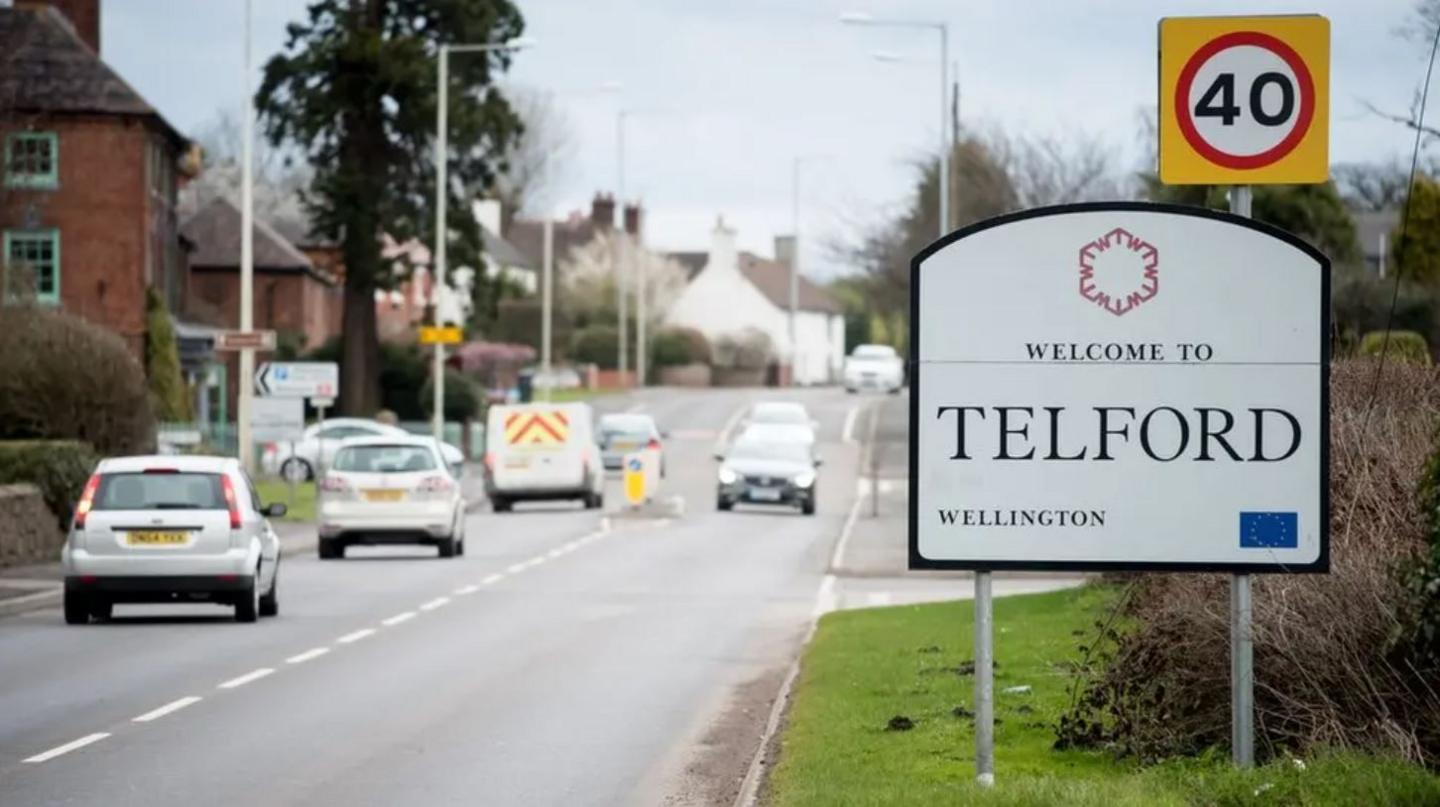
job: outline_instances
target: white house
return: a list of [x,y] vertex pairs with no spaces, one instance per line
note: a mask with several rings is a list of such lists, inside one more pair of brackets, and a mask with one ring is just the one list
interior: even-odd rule
[[[841,305],[822,287],[803,276],[799,277],[795,346],[789,339],[790,263],[767,259],[735,249],[735,231],[725,226],[722,219],[713,231],[711,247],[701,268],[668,311],[664,320],[669,324],[696,328],[712,340],[753,326],[769,335],[782,362],[792,363],[794,383],[810,385],[831,383],[839,377],[844,359],[845,331]],[[777,238],[777,252],[788,259],[792,240]],[[697,256],[675,255],[684,263],[698,263]]]

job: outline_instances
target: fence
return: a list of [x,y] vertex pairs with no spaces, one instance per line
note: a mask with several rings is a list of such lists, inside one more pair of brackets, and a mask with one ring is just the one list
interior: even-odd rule
[[[162,423],[157,426],[157,441],[161,453],[204,454],[235,457],[239,454],[237,427],[234,422],[219,423]],[[479,460],[485,449],[485,426],[481,422],[471,421],[467,435],[464,424],[451,422],[444,423],[444,441],[462,450],[469,458]],[[432,424],[428,421],[401,421],[398,426],[408,432],[419,435],[432,434]],[[256,441],[253,456],[262,457],[265,444]]]

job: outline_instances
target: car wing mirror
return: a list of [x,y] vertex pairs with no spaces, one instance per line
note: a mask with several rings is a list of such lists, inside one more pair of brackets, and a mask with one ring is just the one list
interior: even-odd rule
[[283,503],[272,503],[264,508],[263,513],[267,518],[277,518],[284,517],[288,511],[287,505]]

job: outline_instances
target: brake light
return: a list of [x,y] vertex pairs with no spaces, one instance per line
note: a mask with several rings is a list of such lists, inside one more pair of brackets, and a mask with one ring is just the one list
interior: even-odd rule
[[175,468],[148,468],[143,471],[143,474],[151,475],[152,474],[176,474],[180,472]]
[[228,475],[221,475],[222,489],[229,515],[230,526],[231,530],[240,529],[242,521],[236,494],[232,480]]
[[661,442],[655,438],[651,438],[646,445],[646,448],[652,450],[661,450],[662,446]]
[[493,471],[495,462],[495,453],[492,451],[488,451],[484,454],[483,461],[484,465],[487,471]]
[[349,486],[344,478],[332,474],[325,476],[321,483],[320,489],[325,492],[343,492],[349,490]]
[[93,506],[93,500],[100,482],[100,474],[94,474],[89,477],[82,491],[81,497],[77,503],[74,519],[74,524],[77,529],[84,528],[87,517]]
[[426,476],[420,482],[417,489],[423,492],[449,492],[453,486],[452,482],[446,477],[439,475]]

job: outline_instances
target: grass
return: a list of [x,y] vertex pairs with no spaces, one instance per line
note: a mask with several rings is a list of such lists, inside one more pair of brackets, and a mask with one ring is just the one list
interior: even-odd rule
[[288,511],[282,520],[289,521],[312,522],[315,518],[315,485],[314,481],[298,483],[295,487],[295,498],[293,502],[290,497],[290,485],[282,480],[268,479],[256,481],[256,486],[263,504],[280,503],[288,504]]
[[[588,401],[601,396],[619,394],[626,391],[621,389],[595,389],[574,388],[570,389],[556,389],[550,391],[550,403],[563,403]],[[543,401],[545,393],[537,390],[534,394],[534,400],[538,402]]]
[[[987,792],[974,785],[973,678],[964,667],[972,658],[973,609],[969,601],[841,612],[824,616],[805,657],[765,803],[778,806],[947,804],[1066,805],[1415,804],[1440,804],[1440,778],[1402,762],[1349,754],[1326,754],[1299,765],[1287,758],[1247,772],[1230,767],[1226,752],[1145,768],[1093,751],[1053,751],[1055,721],[1068,706],[1073,678],[1068,670],[1117,593],[1099,585],[1060,592],[998,599],[995,606],[996,692],[996,786]],[[914,723],[910,730],[889,730],[891,720],[902,715]],[[1003,693],[1011,686],[1030,686],[1029,693]]]

